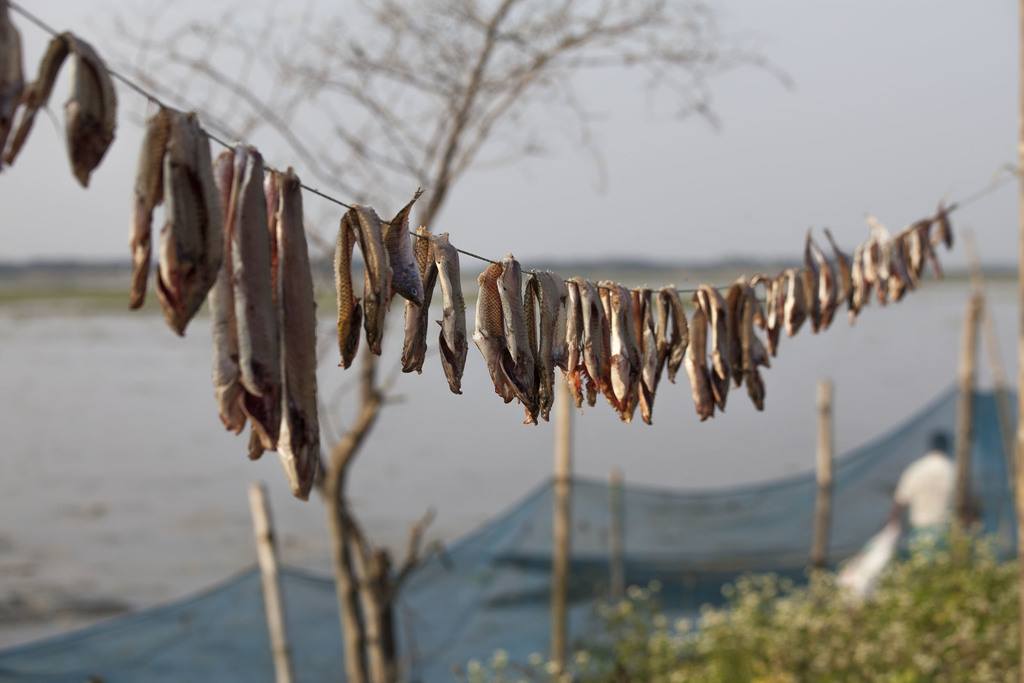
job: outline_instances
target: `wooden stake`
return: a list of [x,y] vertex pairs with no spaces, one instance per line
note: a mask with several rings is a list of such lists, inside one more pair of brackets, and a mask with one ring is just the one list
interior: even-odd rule
[[611,600],[619,600],[623,597],[625,590],[624,551],[624,535],[623,476],[621,470],[614,468],[610,472],[609,485],[609,512],[610,516],[609,533],[609,596]]
[[571,551],[572,459],[571,408],[572,401],[567,383],[561,381],[557,383],[554,468],[553,556],[551,586],[551,658],[560,672],[564,670],[568,638],[567,605],[569,566]]
[[955,455],[956,467],[955,510],[962,529],[968,529],[974,518],[973,504],[971,498],[971,453],[973,441],[973,408],[975,389],[977,346],[983,305],[981,295],[975,292],[970,295],[964,323],[960,362],[958,370],[958,389],[957,422]]
[[[1024,388],[1024,174],[1019,174],[1019,199],[1018,214],[1019,224],[1018,253],[1018,306],[1019,326],[1018,349],[1018,411],[1015,459],[1016,497],[1018,540],[1017,544],[1019,575],[1018,595],[1019,599],[1019,631],[1021,659],[1018,670],[1024,674],[1024,402],[1020,395],[1020,390]],[[1018,168],[1024,167],[1024,0],[1018,1],[1018,72],[1019,81],[1018,94],[1019,99],[1018,124]]]
[[261,573],[263,595],[277,683],[292,683],[292,672],[286,627],[283,597],[281,591],[278,569],[277,552],[269,504],[264,485],[260,482],[253,482],[249,489],[249,498],[257,549],[258,561]]
[[830,380],[819,380],[817,390],[818,426],[816,462],[817,493],[815,503],[813,539],[810,560],[811,568],[822,569],[827,566],[831,519],[833,483],[833,450],[834,446],[833,431],[833,386]]
[[977,255],[972,232],[964,230],[963,241],[968,261],[973,291],[983,298],[982,331],[985,343],[985,354],[988,360],[991,375],[1005,462],[1012,486],[1015,468],[1014,463],[1014,441],[1011,404],[1009,390],[1009,383],[1002,360],[1000,345],[991,310],[985,303],[985,284],[980,261]]

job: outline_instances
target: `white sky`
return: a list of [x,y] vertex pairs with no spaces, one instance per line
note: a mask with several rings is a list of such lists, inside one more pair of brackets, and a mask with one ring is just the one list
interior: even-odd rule
[[[703,260],[732,255],[799,258],[805,228],[828,224],[848,247],[863,236],[863,213],[870,211],[895,228],[929,211],[940,197],[958,198],[986,184],[1001,165],[1015,161],[1016,109],[1016,2],[964,2],[960,0],[774,0],[730,0],[724,2],[723,29],[754,38],[764,53],[792,76],[796,88],[788,91],[763,73],[742,72],[715,82],[717,109],[724,125],[717,133],[698,118],[678,121],[650,110],[641,87],[625,77],[581,83],[581,93],[603,117],[596,129],[605,152],[610,182],[601,194],[588,158],[565,145],[556,147],[557,154],[514,167],[470,174],[452,195],[437,229],[450,231],[455,245],[496,256],[512,250],[525,263],[532,257],[647,257],[667,261]],[[62,83],[51,99],[58,127],[42,114],[17,166],[0,173],[0,197],[8,213],[0,232],[0,261],[40,258],[128,258],[127,237],[134,168],[140,133],[135,123],[122,116],[117,139],[86,192],[73,181],[59,135],[66,89]],[[986,263],[1011,264],[1016,252],[1016,199],[1011,186],[959,214],[956,223],[974,228]],[[35,0],[29,7],[57,27],[79,30],[85,38],[95,38],[115,3],[92,0]],[[45,40],[37,29],[16,17],[27,49],[27,69],[32,74]],[[181,17],[223,7],[222,3],[184,0],[174,5]],[[121,88],[121,100],[127,104],[137,96]],[[947,259],[961,264],[963,250]],[[289,159],[270,159],[282,167]]]

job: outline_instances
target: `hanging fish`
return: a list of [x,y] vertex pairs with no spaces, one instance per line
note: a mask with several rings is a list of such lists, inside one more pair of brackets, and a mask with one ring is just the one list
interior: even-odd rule
[[70,51],[73,37],[70,33],[64,33],[52,38],[39,65],[36,79],[23,89],[20,103],[21,109],[17,126],[13,128],[14,134],[4,155],[4,162],[9,165],[13,164],[20,152],[33,126],[36,115],[40,109],[47,105],[60,70]]
[[666,356],[664,360],[667,366],[667,375],[670,382],[674,383],[678,371],[684,360],[687,347],[689,343],[689,332],[687,319],[684,307],[678,291],[675,286],[668,286],[661,289],[658,293],[658,297],[662,302],[667,316],[664,320],[666,329],[662,330],[662,318],[660,313],[658,319],[658,334],[667,336],[668,347]]
[[473,340],[483,357],[497,394],[507,403],[517,398],[525,405],[529,405],[530,401],[526,387],[518,383],[518,375],[513,356],[510,352],[507,338],[502,301],[498,284],[503,272],[502,265],[496,263],[488,266],[478,277],[479,289],[476,312]]
[[[915,226],[915,230],[917,234],[916,240],[919,244],[923,255],[923,260],[927,261],[931,266],[934,274],[936,278],[941,279],[944,277],[943,269],[939,261],[935,250],[935,246],[932,241],[931,232],[934,223],[930,220],[927,219],[916,222]],[[924,268],[922,263],[921,270],[922,276]]]
[[282,379],[283,384],[280,431],[277,442],[278,452],[294,496],[306,501],[315,480],[320,460],[320,448],[317,394],[316,302],[303,221],[303,211],[300,180],[290,167],[276,182],[279,201],[275,219],[280,291]]
[[913,224],[904,230],[897,239],[902,242],[908,274],[915,285],[919,282],[923,274],[925,258],[925,251],[922,236],[922,232],[926,237],[930,231],[930,219],[924,219]]
[[528,411],[536,411],[537,396],[534,385],[535,367],[529,343],[528,331],[523,306],[524,302],[521,269],[519,264],[512,255],[508,254],[501,261],[502,272],[496,283],[502,309],[502,318],[508,350],[513,361],[515,386],[521,390],[517,396]]
[[23,60],[20,33],[10,20],[8,3],[4,0],[0,4],[0,154],[4,149],[13,124],[14,116],[24,90],[24,79]]
[[567,371],[568,353],[567,331],[568,323],[568,311],[567,307],[568,291],[567,281],[556,275],[551,283],[557,299],[556,315],[553,328],[552,359],[554,366],[563,370]]
[[337,334],[340,356],[339,366],[347,369],[355,359],[359,344],[362,309],[359,299],[355,297],[351,273],[353,248],[357,240],[357,234],[359,230],[358,219],[353,209],[345,213],[340,222],[334,257],[334,270],[336,289],[337,313]]
[[387,252],[384,246],[380,219],[371,207],[357,205],[347,214],[353,214],[353,224],[358,227],[356,236],[364,262],[363,321],[367,343],[372,353],[379,356],[388,306],[391,298],[392,274]]
[[779,341],[784,324],[784,314],[787,291],[787,277],[784,272],[774,277],[760,276],[761,282],[755,277],[754,284],[760,284],[764,287],[765,295],[766,312],[765,327],[768,353],[773,357],[777,355]]
[[280,219],[281,203],[281,173],[271,170],[264,173],[264,193],[268,222],[268,232],[270,240],[271,258],[271,289],[274,304],[280,314],[280,298],[281,278],[279,260],[279,235],[278,224]]
[[711,332],[712,361],[711,386],[716,405],[719,410],[725,411],[731,373],[728,344],[729,335],[725,300],[716,288],[706,285],[701,285],[698,292],[700,296],[700,303],[704,306],[705,314],[708,320]]
[[726,346],[727,360],[734,386],[738,387],[742,384],[744,373],[742,361],[741,320],[747,283],[745,276],[742,276],[728,288],[725,298],[726,324],[727,335]]
[[639,381],[641,356],[634,329],[635,324],[630,291],[617,283],[610,281],[601,281],[599,285],[601,298],[609,324],[610,384],[605,391],[606,397],[624,422],[630,422],[637,404],[637,382]]
[[550,410],[554,400],[554,370],[555,366],[553,350],[555,344],[558,313],[565,303],[561,295],[561,278],[549,271],[540,271],[529,274],[527,281],[524,304],[529,346],[534,360],[535,376],[533,384],[536,388],[537,402],[532,411],[527,406],[525,423],[536,424],[538,413],[545,421],[549,420]]
[[279,320],[272,289],[271,256],[271,242],[264,186],[264,170],[262,157],[255,148],[239,144],[234,151],[234,176],[232,224],[230,228],[232,274],[239,354],[240,380],[244,390],[243,407],[253,429],[249,457],[258,457],[262,450],[274,450],[277,446],[281,422],[281,364]]
[[144,302],[152,256],[152,211],[163,202],[163,165],[170,133],[172,112],[161,107],[146,123],[146,129],[139,158],[134,191],[134,201],[130,242],[132,269],[129,308],[139,309]]
[[952,248],[954,240],[949,216],[950,210],[941,203],[940,203],[935,216],[935,221],[936,233],[932,239],[932,244],[936,246],[940,243],[944,244],[948,250]]
[[690,382],[692,395],[697,415],[702,422],[714,416],[715,404],[711,387],[711,377],[707,362],[707,333],[708,321],[700,300],[702,296],[698,290],[693,297],[695,307],[689,327],[690,337],[686,352],[684,363]]
[[5,160],[9,164],[13,163],[30,133],[37,111],[47,104],[61,67],[68,56],[72,55],[72,92],[65,106],[65,135],[69,157],[74,175],[83,187],[87,187],[91,173],[99,164],[113,140],[116,126],[117,97],[111,78],[103,61],[90,44],[66,31],[52,39],[40,65],[36,80],[22,93],[24,108]]
[[888,281],[891,275],[890,266],[892,247],[892,239],[888,230],[873,215],[868,215],[867,219],[870,235],[865,247],[864,258],[864,275],[868,282],[874,285],[877,300],[883,306],[887,304],[890,287]]
[[908,270],[904,241],[897,239],[892,241],[889,253],[889,264],[890,276],[888,280],[888,299],[893,302],[901,301],[907,290],[913,289],[915,285]]
[[818,245],[813,238],[811,230],[808,230],[805,245],[805,260],[807,271],[812,275],[810,291],[812,295],[812,312],[811,317],[812,329],[815,333],[827,328],[831,322],[835,309],[838,304],[838,296],[836,276],[831,265]]
[[[438,274],[430,232],[425,226],[419,226],[412,245],[423,290],[423,300],[421,306],[407,300],[404,309],[404,338],[402,358],[402,371],[406,373],[414,372],[421,373],[427,348],[426,341],[429,318],[429,308]],[[463,332],[466,326],[463,320]]]
[[74,174],[83,187],[88,187],[90,175],[100,163],[113,140],[116,126],[117,100],[113,83],[104,63],[92,46],[77,37],[73,37],[71,47],[74,57],[72,64],[72,94],[65,106],[67,148]]
[[575,278],[580,294],[583,329],[582,342],[583,354],[587,380],[587,403],[591,406],[595,406],[597,394],[610,392],[610,347],[608,339],[610,329],[597,285],[581,278]]
[[179,335],[183,335],[189,322],[201,306],[216,278],[223,259],[223,217],[213,173],[208,141],[194,114],[172,112],[170,118],[169,135],[162,173],[165,222],[160,232],[159,263],[156,281],[156,292],[168,325]]
[[443,233],[432,238],[432,254],[435,268],[442,292],[442,319],[439,323],[441,330],[439,337],[439,349],[442,366],[451,391],[456,394],[461,394],[461,381],[468,351],[468,346],[465,315],[465,303],[461,286],[461,276],[458,252],[449,242],[448,233]]
[[648,425],[652,424],[653,411],[655,395],[666,356],[659,352],[652,290],[644,288],[632,292],[632,304],[635,323],[635,334],[640,346],[640,368],[637,394],[642,420]]
[[741,329],[740,339],[741,343],[741,360],[743,371],[743,381],[746,385],[748,394],[758,411],[763,411],[766,391],[758,367],[770,367],[768,354],[763,344],[756,335],[754,327],[758,320],[764,320],[764,314],[752,287],[746,286],[743,291],[739,324]]
[[786,287],[785,292],[785,299],[783,311],[783,320],[787,336],[792,337],[797,333],[807,317],[806,298],[804,290],[804,277],[799,270],[791,268],[784,271]]
[[829,229],[825,228],[824,233],[833,251],[838,275],[838,290],[834,306],[823,312],[824,326],[829,326],[840,303],[845,302],[848,309],[852,308],[854,293],[850,256],[841,250]]
[[414,204],[421,195],[423,190],[417,190],[410,202],[401,209],[391,221],[383,226],[382,237],[392,273],[391,285],[393,292],[398,294],[413,304],[422,305],[424,298],[423,280],[412,241],[409,231],[409,215]]
[[565,377],[577,408],[582,408],[584,397],[583,383],[587,376],[583,356],[583,315],[580,291],[580,286],[575,278],[567,283],[566,320],[566,352]]
[[861,244],[855,249],[851,273],[852,294],[849,303],[849,319],[852,325],[860,311],[870,300],[873,281],[869,279],[865,258],[868,251],[868,244]]
[[213,367],[212,376],[220,418],[226,429],[237,434],[243,430],[246,422],[246,416],[242,406],[243,389],[240,380],[239,355],[232,276],[233,271],[230,248],[234,209],[234,150],[226,150],[218,156],[214,164],[214,174],[223,213],[223,262],[208,296],[208,301],[212,326],[213,356]]

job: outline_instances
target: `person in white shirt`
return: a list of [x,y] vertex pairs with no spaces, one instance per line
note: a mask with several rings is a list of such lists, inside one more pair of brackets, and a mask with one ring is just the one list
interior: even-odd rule
[[909,519],[909,530],[912,535],[937,535],[943,532],[951,517],[956,475],[954,463],[949,455],[949,436],[943,432],[936,432],[931,436],[929,452],[909,465],[901,475],[895,491],[893,505],[887,522],[880,532],[871,538],[862,551],[848,561],[839,573],[838,583],[852,595],[863,598],[872,592],[886,565],[891,561],[904,531],[904,518]]

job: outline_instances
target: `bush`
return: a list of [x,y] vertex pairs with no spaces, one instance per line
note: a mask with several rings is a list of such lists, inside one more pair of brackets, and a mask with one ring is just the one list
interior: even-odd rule
[[[989,543],[960,534],[941,541],[915,547],[908,558],[892,564],[869,600],[855,601],[838,589],[834,573],[816,572],[806,586],[796,587],[771,575],[746,577],[726,589],[727,606],[703,609],[696,625],[682,619],[671,624],[657,603],[659,585],[630,589],[626,600],[599,608],[605,633],[578,653],[560,680],[583,683],[804,683],[888,682],[893,683],[1016,682],[1019,657],[1017,582],[1017,563],[999,563]],[[552,680],[553,666],[536,656],[524,666],[509,662],[507,656],[499,656],[488,665],[472,662],[466,673],[469,683],[504,683]]]

